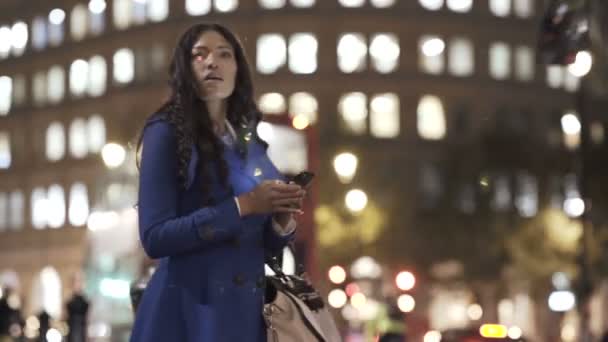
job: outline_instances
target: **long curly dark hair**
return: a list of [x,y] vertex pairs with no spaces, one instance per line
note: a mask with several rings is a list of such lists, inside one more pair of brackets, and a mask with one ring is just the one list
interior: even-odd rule
[[[196,80],[191,67],[192,53],[192,48],[203,32],[214,31],[222,35],[233,49],[237,66],[237,70],[234,90],[228,99],[227,108],[227,118],[237,132],[237,144],[243,158],[246,153],[246,142],[256,140],[267,146],[256,134],[257,125],[262,116],[255,103],[253,87],[249,65],[243,48],[238,38],[227,28],[221,25],[213,23],[200,23],[191,27],[181,36],[173,54],[169,70],[169,83],[171,90],[171,94],[167,101],[154,113],[147,120],[160,116],[173,125],[177,139],[178,179],[181,186],[185,188],[187,180],[187,169],[191,154],[191,148],[194,144],[198,150],[202,165],[207,165],[211,162],[215,162],[216,170],[222,184],[227,187],[228,169],[227,164],[223,157],[223,145],[215,135],[212,128],[212,122],[205,103],[198,95]],[[198,167],[198,172],[201,177],[204,197],[203,202],[209,203],[208,192],[210,178],[205,167]],[[137,142],[137,151],[141,148],[143,137],[143,128]]]

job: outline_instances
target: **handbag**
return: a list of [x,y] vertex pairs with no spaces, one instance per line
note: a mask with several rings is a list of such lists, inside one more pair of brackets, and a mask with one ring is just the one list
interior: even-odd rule
[[267,342],[338,342],[342,341],[340,334],[332,317],[320,295],[305,277],[296,275],[287,275],[283,273],[277,259],[273,258],[267,263],[276,275],[266,276],[266,293],[263,314],[266,325]]

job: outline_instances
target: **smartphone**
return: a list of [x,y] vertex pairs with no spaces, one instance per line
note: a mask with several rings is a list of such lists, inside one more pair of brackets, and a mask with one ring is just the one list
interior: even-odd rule
[[299,185],[304,188],[305,187],[311,182],[315,175],[311,172],[308,171],[304,171],[299,173],[291,179],[293,182]]

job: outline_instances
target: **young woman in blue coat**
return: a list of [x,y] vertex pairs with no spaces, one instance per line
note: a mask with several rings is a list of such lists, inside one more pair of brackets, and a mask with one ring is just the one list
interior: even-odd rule
[[131,342],[177,342],[266,341],[262,312],[264,297],[264,263],[266,255],[279,253],[295,233],[294,215],[299,214],[305,192],[300,186],[286,182],[266,155],[267,144],[258,137],[255,130],[262,117],[255,104],[249,67],[242,47],[234,34],[224,27],[216,24],[198,24],[183,33],[175,50],[170,67],[170,83],[172,94],[166,103],[146,121],[139,143],[141,150],[139,202],[139,229],[141,242],[145,251],[151,258],[159,259],[157,269],[147,286],[137,310]]

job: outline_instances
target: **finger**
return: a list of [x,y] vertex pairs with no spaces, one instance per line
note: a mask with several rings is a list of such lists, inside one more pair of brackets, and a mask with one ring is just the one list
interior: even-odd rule
[[297,207],[297,208],[301,207],[301,200],[297,199],[283,199],[279,200],[276,200],[272,202],[273,206],[277,207],[280,206],[284,206]]
[[303,197],[302,193],[298,192],[283,192],[275,191],[273,190],[270,194],[270,199],[274,200],[285,199],[290,199],[303,198]]
[[274,208],[274,212],[277,213],[288,213],[303,214],[303,212],[302,210],[297,208],[293,208],[281,206],[282,207],[278,207]]
[[299,185],[295,184],[277,183],[273,183],[273,187],[272,185],[273,190],[276,190],[282,192],[295,192],[301,190],[301,188]]

